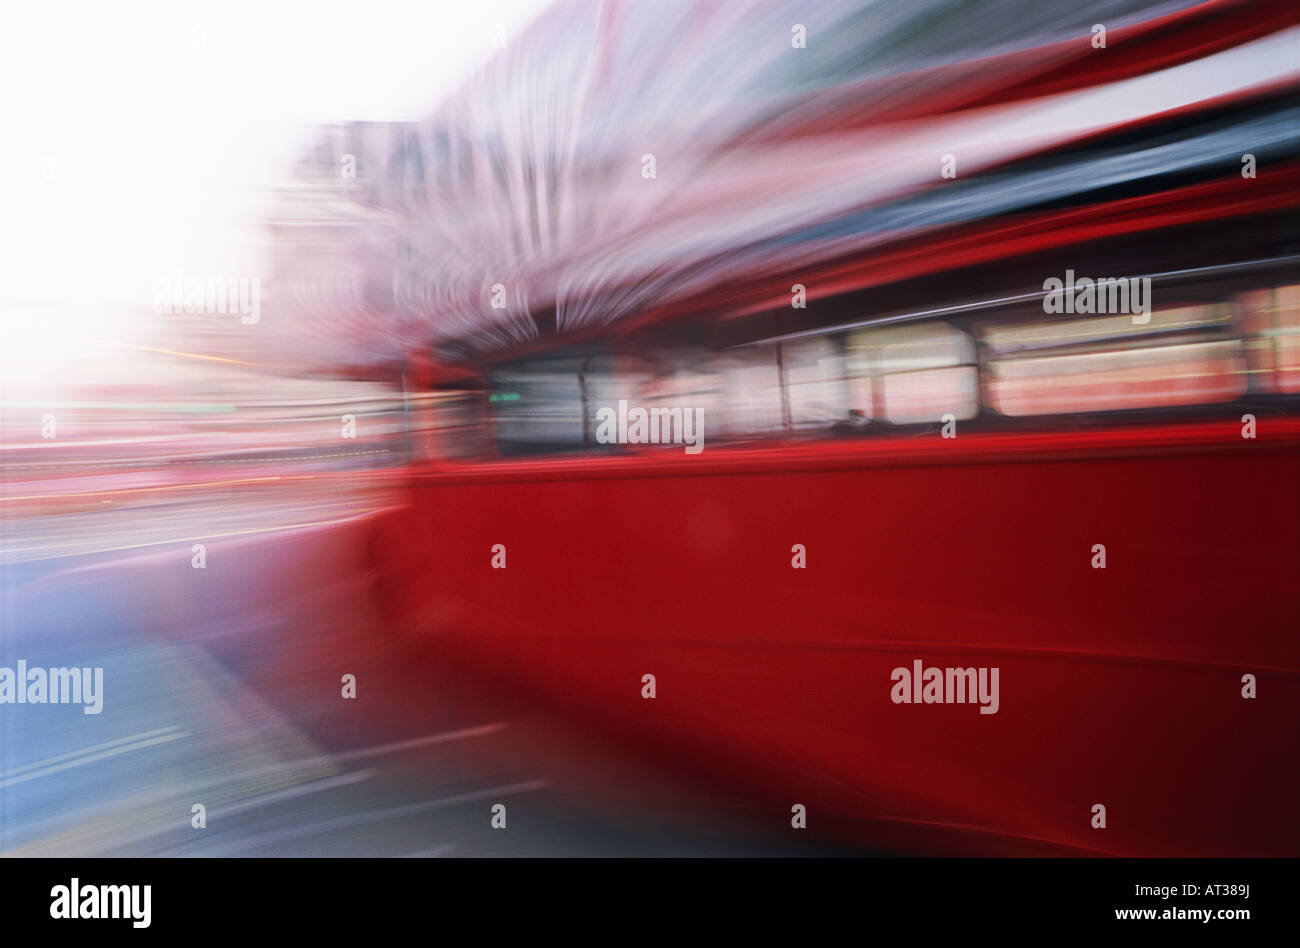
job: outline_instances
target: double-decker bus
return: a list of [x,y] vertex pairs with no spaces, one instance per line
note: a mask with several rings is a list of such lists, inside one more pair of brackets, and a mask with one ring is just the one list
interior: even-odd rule
[[[448,335],[411,353],[406,373],[416,437],[405,508],[375,529],[378,587],[395,628],[428,641],[467,673],[536,698],[645,752],[754,796],[780,821],[803,804],[811,827],[887,851],[978,854],[1293,855],[1300,846],[1300,639],[1300,298],[1295,75],[1267,80],[1041,145],[958,178],[755,236],[698,263],[711,276],[611,319],[561,320],[555,299],[531,304],[532,335],[487,349]],[[1169,33],[1196,29],[1234,4],[1208,4],[1137,34],[1155,50]],[[605,283],[588,305],[626,298],[652,275]],[[810,142],[846,121],[843,108],[791,133]]]

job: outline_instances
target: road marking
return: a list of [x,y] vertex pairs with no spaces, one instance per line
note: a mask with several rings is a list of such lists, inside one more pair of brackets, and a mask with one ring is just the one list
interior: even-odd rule
[[[489,735],[508,727],[507,722],[495,722],[487,724],[469,727],[453,731],[443,732],[414,739],[367,747],[334,755],[324,754],[274,763],[238,772],[232,776],[219,778],[201,786],[219,786],[236,782],[254,780],[282,774],[293,774],[345,762],[349,762],[446,742]],[[321,779],[302,786],[315,786],[329,779],[340,780],[346,784],[348,774]],[[354,772],[369,776],[373,771],[366,770]],[[354,780],[367,779],[355,776]],[[227,808],[221,812],[232,812]],[[236,804],[242,808],[246,804]]]
[[173,538],[157,540],[136,544],[94,549],[78,555],[88,555],[123,551],[172,544],[181,544],[240,536],[247,536],[267,533],[341,524],[360,519],[363,514],[371,511],[367,508],[360,514],[333,519],[269,527],[194,536],[183,538]]
[[407,854],[403,858],[436,858],[444,856],[455,850],[458,844],[452,843]]
[[17,767],[9,771],[0,774],[0,780],[12,777],[23,772],[41,768],[87,754],[124,744],[153,737],[178,730],[178,726],[171,726],[145,732],[117,739]]
[[209,812],[217,817],[225,817],[291,799],[362,782],[379,773],[377,769],[366,769],[343,774],[289,787],[281,790],[263,794],[235,804],[215,808]]
[[40,770],[30,772],[22,775],[0,780],[0,790],[14,785],[90,763],[190,736],[187,731],[178,731],[162,734],[155,737],[108,749],[86,756],[79,756],[74,759]]
[[498,800],[505,796],[542,790],[550,785],[545,779],[498,786],[418,803],[370,811],[316,822],[271,833],[256,833],[248,838],[223,847],[219,851],[247,852],[291,840],[360,825],[405,817],[419,813],[487,800]]

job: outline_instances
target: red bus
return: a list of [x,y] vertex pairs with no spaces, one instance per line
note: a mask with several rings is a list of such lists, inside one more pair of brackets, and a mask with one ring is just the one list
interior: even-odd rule
[[[388,524],[380,543],[384,595],[400,628],[432,639],[449,660],[621,733],[628,741],[707,774],[736,776],[765,799],[801,804],[874,845],[922,852],[1092,852],[1126,855],[1285,855],[1297,850],[1297,633],[1300,626],[1300,289],[1291,259],[1261,259],[1150,275],[1154,305],[1144,326],[1128,315],[1047,316],[1034,292],[888,314],[843,327],[744,340],[727,319],[562,345],[446,371],[421,360],[424,459],[412,467],[408,509]],[[703,451],[680,444],[599,443],[592,419],[621,402],[703,413]],[[893,702],[894,671],[922,667],[1000,669],[994,713],[945,701]],[[1106,828],[1093,827],[1095,805],[1105,806]],[[646,674],[655,676],[654,700],[642,697]]]
[[[549,705],[642,751],[750,795],[783,822],[802,804],[809,828],[886,852],[989,855],[1282,856],[1300,853],[1300,288],[1295,85],[1292,79],[1057,141],[959,178],[739,241],[683,270],[668,290],[653,269],[605,281],[582,305],[619,318],[562,320],[556,298],[533,294],[527,340],[489,348],[445,333],[408,360],[416,445],[405,508],[379,525],[372,541],[379,589],[395,628],[428,641],[465,672]],[[857,114],[842,108],[788,134],[816,138]],[[453,303],[460,319],[477,291],[470,283]],[[1236,9],[1208,3],[1187,21]],[[1160,28],[1138,33],[1159,46]]]

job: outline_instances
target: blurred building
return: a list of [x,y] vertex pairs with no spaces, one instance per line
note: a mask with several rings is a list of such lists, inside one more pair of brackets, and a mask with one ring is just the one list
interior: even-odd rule
[[[1216,174],[1250,142],[1261,162],[1295,150],[1295,127],[1275,105],[1206,124],[1173,138],[1122,141],[1118,129],[1181,109],[1204,110],[1217,95],[1260,94],[1295,75],[1285,10],[1263,2],[1248,16],[1192,4],[1115,0],[1080,10],[1028,0],[971,5],[939,0],[903,5],[859,0],[771,3],[737,0],[703,9],[696,3],[558,2],[434,112],[416,121],[351,124],[320,129],[273,218],[275,323],[293,357],[359,365],[391,363],[434,341],[451,353],[479,353],[669,312],[786,306],[791,282],[809,283],[833,264],[853,261],[859,272],[814,286],[815,296],[892,279],[874,260],[906,240],[993,218]],[[1097,22],[1107,29],[1108,47],[1095,46]],[[1113,148],[1083,144],[1113,134]]]

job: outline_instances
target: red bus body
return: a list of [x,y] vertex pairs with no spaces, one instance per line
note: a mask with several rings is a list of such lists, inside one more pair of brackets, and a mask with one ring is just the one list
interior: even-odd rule
[[[447,658],[623,734],[702,774],[734,781],[775,805],[805,804],[812,822],[856,829],[863,842],[904,852],[1161,856],[1292,855],[1300,848],[1297,641],[1300,624],[1300,421],[1284,418],[1243,440],[1238,417],[1219,422],[1070,434],[990,435],[712,451],[690,459],[655,457],[446,466],[417,475],[400,528],[382,540],[403,565],[385,583],[401,622],[432,635]],[[986,715],[974,704],[894,704],[890,671],[918,658],[928,665],[1000,667],[1000,707]],[[489,568],[493,545],[506,545],[507,569]],[[807,569],[791,569],[792,545],[806,547]],[[1107,547],[1108,569],[1089,566],[1097,543]],[[641,698],[644,674],[656,676],[657,699]],[[1245,674],[1257,680],[1258,698],[1242,699]],[[1095,804],[1106,807],[1106,830],[1091,826]]]
[[[587,63],[586,4],[560,4],[538,34],[583,46],[571,61],[543,43],[520,44],[423,129],[428,139],[518,176],[435,174],[407,200],[426,172],[393,151],[387,198],[425,252],[411,255],[409,311],[356,325],[376,337],[409,320],[427,329],[408,365],[410,388],[432,405],[473,393],[484,409],[443,427],[480,434],[443,452],[432,436],[410,474],[408,506],[380,524],[373,541],[379,587],[395,627],[429,640],[464,672],[541,701],[637,749],[750,796],[783,828],[801,803],[811,831],[885,852],[988,855],[1293,856],[1300,854],[1300,205],[1299,75],[1288,52],[1300,19],[1294,4],[1215,0],[1115,27],[1110,49],[1079,36],[868,75],[852,55],[816,89],[797,76],[737,102],[667,88],[680,110],[662,109],[634,55],[620,83],[598,68],[578,96],[545,64]],[[758,434],[725,420],[703,453],[593,443],[592,417],[623,397],[619,367],[594,384],[597,347],[608,362],[666,353],[645,398],[727,394],[768,413]],[[998,703],[897,701],[895,670],[998,669]],[[1073,274],[1147,279],[1146,320],[1119,309],[1052,309],[1045,294]],[[774,383],[675,388],[688,347],[720,360],[761,349]],[[810,338],[834,340],[839,376],[872,393],[808,422],[824,357],[792,358]],[[642,177],[641,125],[663,115],[659,178]],[[562,350],[571,361],[563,410],[543,390],[558,365],[527,372]],[[534,143],[534,114],[568,117],[552,154]],[[524,384],[494,389],[493,367],[516,363]],[[498,141],[463,116],[504,116]],[[611,57],[623,26],[613,17],[599,26]],[[661,48],[676,50],[680,33],[666,19]],[[939,433],[941,419],[960,419],[954,438]],[[542,440],[572,421],[558,449]]]

